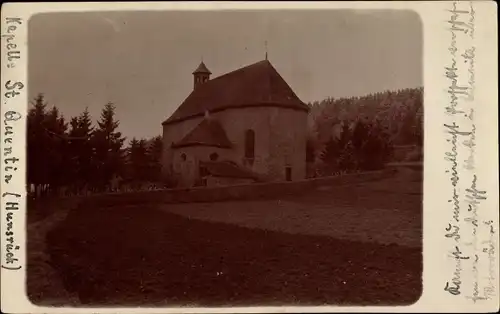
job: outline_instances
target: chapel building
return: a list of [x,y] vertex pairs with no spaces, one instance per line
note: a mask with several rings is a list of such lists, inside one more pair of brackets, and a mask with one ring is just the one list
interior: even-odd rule
[[193,73],[194,81],[193,91],[170,117],[163,122],[163,143],[162,170],[164,176],[174,177],[179,187],[231,185],[273,181],[289,181],[306,179],[306,141],[308,106],[301,101],[268,60],[264,60],[211,79],[211,73],[202,61]]

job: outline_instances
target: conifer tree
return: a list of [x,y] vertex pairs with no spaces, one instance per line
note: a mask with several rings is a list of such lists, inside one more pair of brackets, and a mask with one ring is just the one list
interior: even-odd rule
[[154,137],[149,145],[148,150],[149,160],[150,164],[148,172],[150,181],[157,182],[161,180],[161,164],[162,150],[163,144],[161,135]]
[[40,195],[44,186],[48,183],[49,174],[47,162],[48,162],[48,157],[49,139],[45,130],[46,110],[47,105],[43,94],[39,94],[35,99],[28,113],[27,122],[27,175],[28,183],[34,186],[35,190],[35,195]]
[[47,150],[48,181],[53,192],[57,192],[57,189],[66,183],[70,179],[66,176],[67,172],[61,170],[68,168],[68,155],[67,142],[65,139],[67,128],[68,127],[63,116],[60,116],[58,108],[54,106],[48,113],[45,118],[45,126],[48,137]]
[[133,138],[132,138],[126,150],[127,154],[126,155],[126,177],[128,181],[134,181],[137,179],[136,177],[138,170],[137,163],[138,165],[137,150],[137,149],[139,142],[135,137]]
[[129,144],[129,146],[127,149],[127,169],[128,167],[127,175],[129,180],[133,186],[138,186],[142,182],[148,181],[151,174],[150,169],[150,157],[148,154],[148,148],[147,141],[143,139],[139,140],[133,138]]
[[94,169],[94,177],[96,180],[95,184],[98,189],[102,191],[106,189],[114,176],[121,176],[123,171],[123,152],[122,147],[125,139],[117,129],[119,125],[119,121],[115,119],[115,105],[109,101],[102,110],[100,119],[98,122],[98,127],[93,133],[94,157],[93,163]]
[[73,117],[70,121],[70,128],[67,143],[69,160],[73,168],[68,170],[72,177],[71,184],[74,189],[79,190],[86,186],[90,189],[93,183],[92,158],[93,160],[93,149],[91,139],[93,128],[90,114],[87,107],[78,117]]
[[334,171],[337,170],[339,157],[341,153],[341,151],[339,145],[338,140],[332,136],[327,142],[323,151],[321,155],[321,159],[326,167],[328,174],[333,174]]

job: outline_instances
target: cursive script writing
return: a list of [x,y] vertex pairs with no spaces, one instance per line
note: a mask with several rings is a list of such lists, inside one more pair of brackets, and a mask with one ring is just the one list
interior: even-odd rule
[[16,76],[15,68],[24,58],[21,47],[24,43],[19,35],[21,28],[25,26],[25,21],[18,17],[1,17],[4,25],[2,36],[3,58],[5,66],[2,70],[2,143],[2,191],[11,191],[1,194],[2,206],[2,213],[5,223],[2,227],[3,251],[2,268],[11,271],[21,269],[20,252],[19,236],[21,227],[15,225],[24,215],[21,199],[22,194],[19,190],[24,191],[24,185],[19,183],[19,177],[24,175],[24,171],[19,171],[24,162],[15,151],[24,149],[24,141],[20,141],[18,131],[26,126],[23,120],[23,107],[18,105],[23,102],[21,96],[26,90],[24,81],[12,78]]
[[8,184],[12,180],[14,173],[16,173],[18,169],[16,166],[20,159],[14,156],[13,155],[13,148],[14,130],[13,123],[15,123],[21,119],[21,113],[14,111],[7,111],[4,116],[3,125],[4,125],[3,140],[3,144],[4,178],[4,182]]
[[5,249],[5,264],[6,265],[2,264],[2,268],[10,270],[18,270],[22,267],[20,265],[16,265],[19,260],[16,256],[16,251],[19,250],[20,246],[15,244],[14,218],[14,214],[19,210],[19,203],[17,199],[22,196],[19,194],[6,192],[2,194],[2,198],[6,200],[5,204],[6,220],[7,224],[5,230],[5,234],[7,243]]
[[[487,190],[480,187],[480,174],[476,158],[478,130],[475,119],[476,113],[475,103],[476,99],[476,58],[478,51],[474,41],[475,35],[476,12],[472,2],[463,2],[453,1],[449,10],[450,16],[447,22],[447,28],[450,34],[450,40],[448,48],[449,58],[448,63],[444,68],[444,75],[448,84],[447,91],[448,101],[443,109],[448,121],[443,124],[447,145],[444,154],[447,178],[450,193],[448,197],[449,219],[444,228],[446,241],[452,240],[452,247],[448,255],[454,266],[449,280],[445,281],[444,291],[454,296],[462,295],[473,303],[490,299],[496,294],[494,265],[496,260],[496,245],[492,220],[484,220],[483,203],[488,200]],[[488,269],[488,285],[480,281],[485,277],[485,269]]]
[[17,35],[18,27],[23,24],[23,19],[16,17],[6,17],[4,23],[7,25],[6,30],[6,34],[0,35],[5,42],[5,47],[4,51],[5,51],[7,55],[7,59],[8,63],[6,65],[7,68],[15,68],[17,63],[21,58],[21,52],[18,45],[17,40]]

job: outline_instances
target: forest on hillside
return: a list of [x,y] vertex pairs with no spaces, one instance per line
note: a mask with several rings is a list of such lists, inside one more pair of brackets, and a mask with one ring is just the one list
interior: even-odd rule
[[307,158],[312,172],[316,175],[331,175],[336,173],[380,169],[385,164],[396,159],[394,152],[397,147],[409,147],[412,153],[403,158],[407,161],[422,161],[423,129],[423,88],[413,88],[394,91],[387,91],[368,95],[361,97],[339,98],[330,98],[308,104],[311,108],[308,120]]
[[[95,122],[86,108],[77,116],[66,119],[56,105],[50,106],[45,100],[43,94],[39,94],[30,105],[28,116],[28,136],[27,140],[28,158],[28,187],[35,187],[35,195],[40,196],[54,193],[68,195],[105,192],[122,189],[124,184],[133,189],[143,188],[143,182],[158,182],[158,187],[171,186],[173,178],[161,178],[161,164],[162,140],[160,136],[144,139],[133,138],[125,145],[126,138],[118,131],[120,123],[115,116],[116,106],[112,103],[108,103],[103,106],[99,119]],[[394,160],[394,147],[405,146],[414,147],[414,153],[406,159],[412,161],[422,161],[423,127],[423,87],[396,91],[389,91],[358,97],[334,99],[330,98],[308,104],[311,108],[308,121],[307,159],[310,176],[334,175],[341,173],[381,169],[388,162]]]

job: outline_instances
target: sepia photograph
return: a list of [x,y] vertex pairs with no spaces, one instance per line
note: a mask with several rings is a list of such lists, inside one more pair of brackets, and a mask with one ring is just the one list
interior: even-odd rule
[[32,16],[27,22],[27,113],[26,154],[27,232],[26,293],[33,305],[56,307],[194,307],[281,306],[402,306],[417,303],[423,291],[423,155],[424,132],[423,27],[419,14],[412,10],[360,9],[289,10],[147,10],[40,13]]

